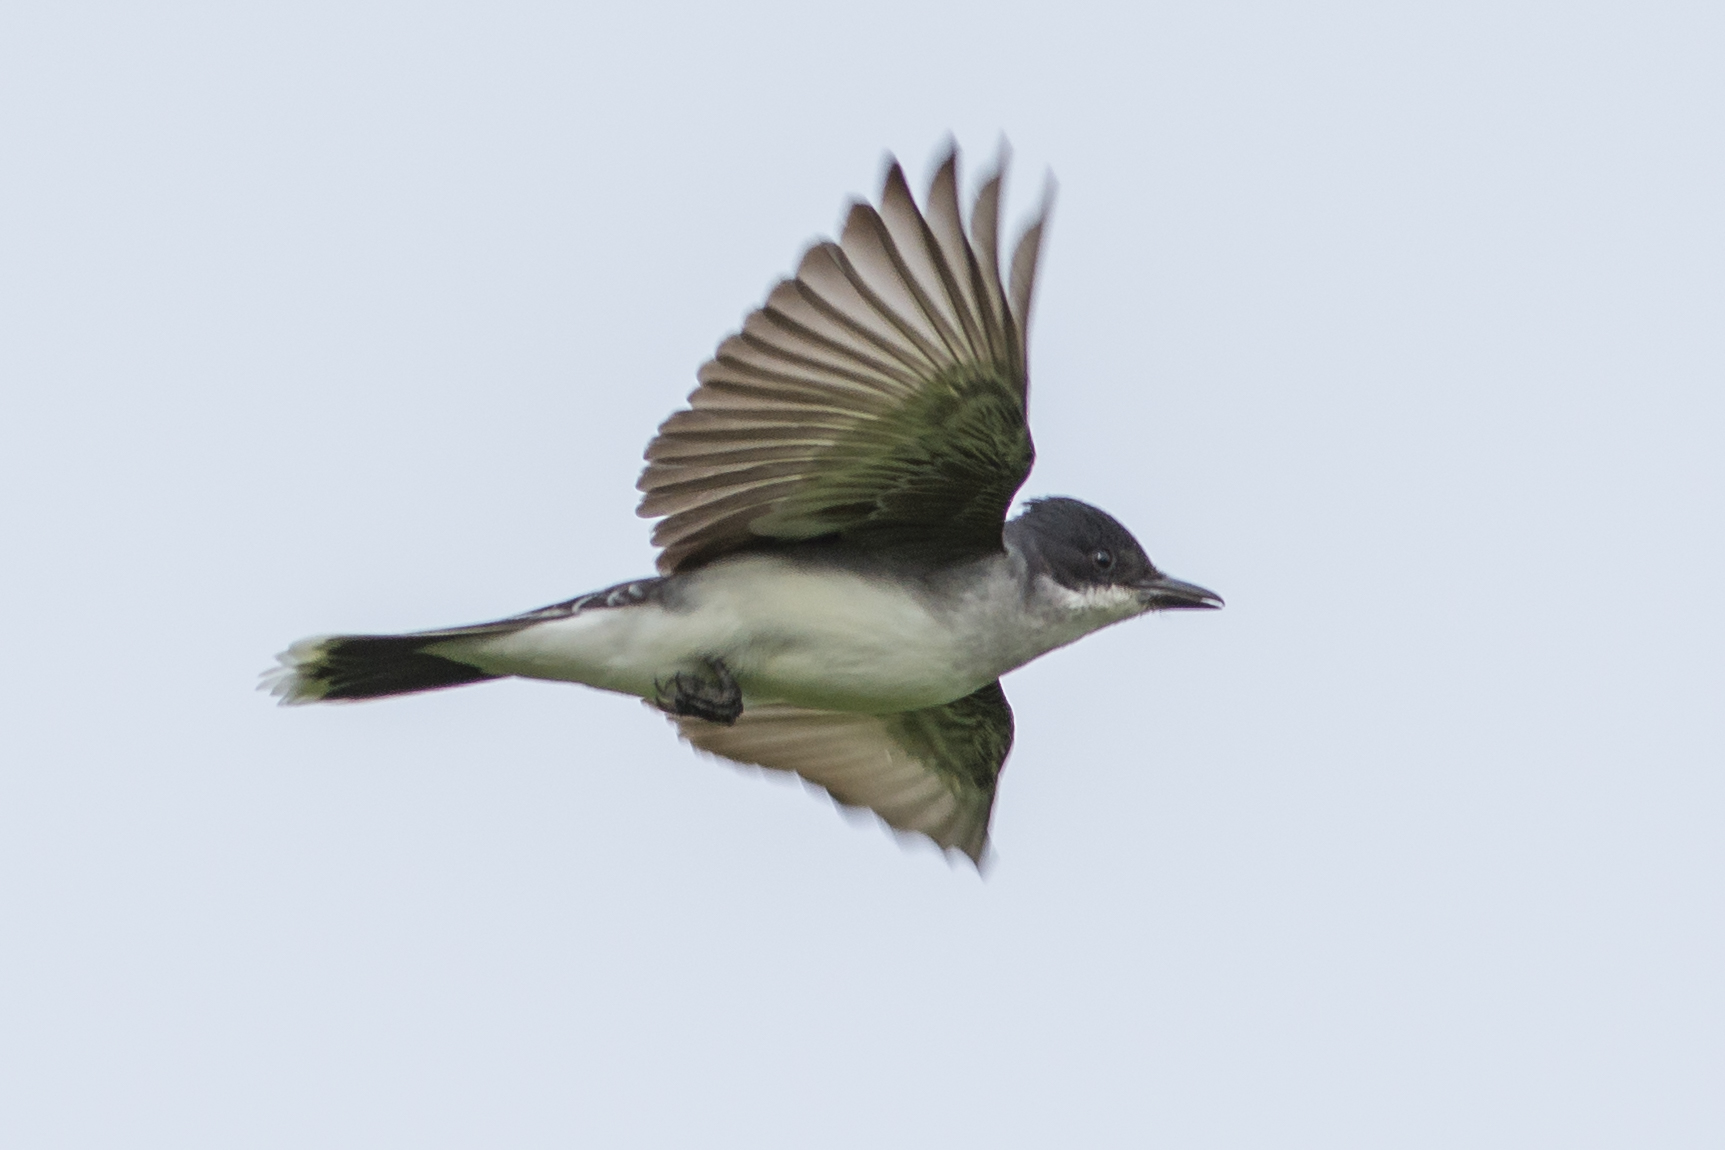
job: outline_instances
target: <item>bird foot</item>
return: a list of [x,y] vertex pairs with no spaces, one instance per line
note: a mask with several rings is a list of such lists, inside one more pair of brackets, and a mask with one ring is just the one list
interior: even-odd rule
[[655,679],[655,706],[671,715],[699,718],[729,726],[734,724],[744,709],[742,692],[735,678],[721,659],[707,659],[699,672],[677,672],[667,680]]

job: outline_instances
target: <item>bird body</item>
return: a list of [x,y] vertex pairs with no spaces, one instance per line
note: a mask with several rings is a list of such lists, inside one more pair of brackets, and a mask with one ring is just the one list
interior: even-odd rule
[[1221,606],[1215,594],[1162,574],[1123,525],[1094,507],[1065,497],[1035,500],[1009,522],[1005,515],[1034,458],[1027,420],[1026,328],[1043,223],[1035,220],[1017,244],[1004,284],[996,251],[999,173],[982,183],[967,229],[957,209],[955,153],[940,164],[922,213],[893,163],[879,205],[853,204],[840,243],[817,243],[698,374],[700,386],[647,447],[640,514],[658,517],[659,573],[496,622],[402,635],[339,635],[294,643],[265,682],[286,703],[362,700],[511,676],[566,681],[640,697],[672,717],[685,740],[718,756],[802,775],[844,805],[869,808],[890,825],[981,860],[999,771],[1013,742],[1013,718],[998,679],[1049,650],[1146,611]]
[[899,711],[949,702],[997,678],[984,651],[970,649],[964,639],[984,626],[991,594],[979,588],[951,601],[923,593],[917,586],[798,558],[770,554],[727,557],[694,571],[666,578],[648,601],[620,608],[593,609],[507,634],[449,640],[431,650],[496,674],[562,679],[651,698],[657,682],[715,659],[724,661],[740,686],[744,705],[778,703],[845,711]]

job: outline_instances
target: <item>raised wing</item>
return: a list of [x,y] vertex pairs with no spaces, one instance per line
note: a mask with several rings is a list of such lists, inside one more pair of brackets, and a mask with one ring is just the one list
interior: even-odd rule
[[944,849],[957,849],[979,865],[987,844],[987,831],[998,775],[1013,741],[1013,716],[998,681],[964,698],[942,706],[885,716],[812,710],[776,705],[747,709],[732,727],[690,718],[675,718],[682,737],[701,750],[739,762],[794,773],[822,788],[843,806],[869,809],[898,831],[923,834]]
[[664,518],[654,529],[661,572],[670,573],[767,540],[795,541],[836,534],[870,545],[906,545],[960,553],[998,550],[1006,508],[1031,467],[1033,448],[1027,425],[1026,329],[1046,208],[1018,242],[1004,289],[996,250],[1001,174],[982,184],[966,230],[959,215],[956,150],[940,165],[929,190],[926,216],[919,212],[896,161],[888,169],[878,211],[864,202],[853,205],[838,243],[819,242],[805,254],[794,278],[782,281],[701,369],[688,406],[667,419],[647,448],[638,515]]

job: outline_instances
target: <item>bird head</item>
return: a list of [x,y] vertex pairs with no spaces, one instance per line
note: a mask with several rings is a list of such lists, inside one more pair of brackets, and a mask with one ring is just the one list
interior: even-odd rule
[[1124,618],[1150,611],[1184,609],[1216,609],[1224,605],[1221,597],[1206,589],[1165,575],[1154,565],[1138,542],[1122,524],[1098,508],[1071,498],[1049,497],[1031,501],[1008,528],[1011,541],[1025,555],[1035,574],[1043,576],[1067,594],[1061,598],[1070,610]]

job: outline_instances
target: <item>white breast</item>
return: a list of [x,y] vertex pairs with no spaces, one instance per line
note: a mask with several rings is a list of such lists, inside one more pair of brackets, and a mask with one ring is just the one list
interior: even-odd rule
[[781,701],[809,707],[880,712],[935,705],[969,693],[993,678],[979,678],[959,622],[924,596],[889,580],[785,562],[771,557],[746,557],[717,563],[691,576],[685,591],[689,621],[725,659],[742,684],[747,702]]

